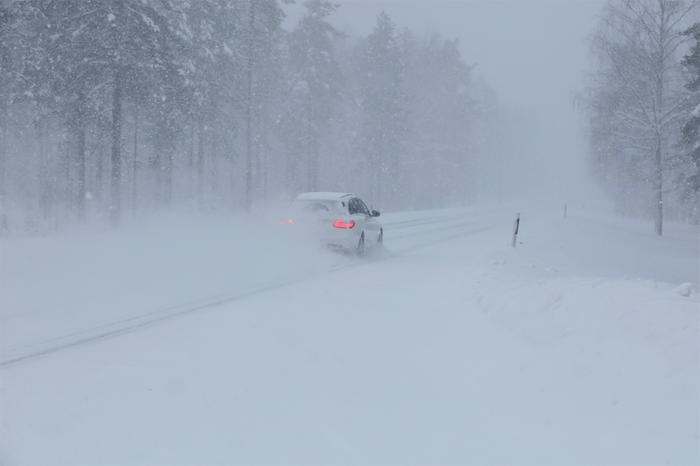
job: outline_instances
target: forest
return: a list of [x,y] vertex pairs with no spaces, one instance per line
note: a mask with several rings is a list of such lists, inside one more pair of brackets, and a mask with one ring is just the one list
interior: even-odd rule
[[[486,199],[523,198],[515,181],[528,176],[532,185],[540,183],[533,140],[548,138],[528,129],[528,112],[517,114],[478,73],[478,65],[464,55],[460,40],[400,26],[386,11],[377,16],[373,30],[364,35],[337,29],[332,20],[342,6],[328,0],[297,1],[302,13],[291,22],[287,16],[288,0],[0,0],[0,232],[42,232],[87,222],[111,224],[172,209],[203,213],[252,211],[258,206],[287,201],[302,191],[356,191],[386,209],[397,210],[469,205]],[[651,219],[656,233],[662,236],[664,219],[700,223],[700,29],[697,0],[611,0],[604,3],[590,38],[591,61],[584,88],[570,102],[584,115],[588,172],[579,174],[598,186],[621,214]],[[559,152],[578,149],[562,146]]]
[[309,0],[303,3],[304,13],[297,23],[285,28],[285,3],[274,0],[24,0],[5,2],[0,13],[0,212],[4,231],[45,231],[87,221],[119,224],[123,219],[171,208],[202,212],[249,212],[255,205],[289,198],[302,191],[344,190],[364,193],[379,205],[391,208],[424,208],[446,204],[462,205],[474,200],[478,159],[498,144],[503,111],[489,85],[473,77],[473,66],[461,55],[459,41],[398,27],[387,13],[379,14],[373,32],[362,38],[336,29],[329,20],[339,6],[327,0]]

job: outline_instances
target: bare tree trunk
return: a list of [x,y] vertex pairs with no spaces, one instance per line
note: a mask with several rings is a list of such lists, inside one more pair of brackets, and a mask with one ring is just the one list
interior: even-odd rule
[[75,120],[77,134],[76,135],[77,149],[76,147],[77,182],[76,205],[78,218],[81,222],[85,219],[86,209],[86,140],[85,95],[81,91],[78,96],[76,122]]
[[165,168],[164,175],[165,179],[163,197],[163,201],[166,206],[170,206],[172,199],[173,182],[174,170],[174,147],[166,147],[165,162]]
[[254,30],[255,26],[255,0],[249,0],[249,34],[247,51],[248,55],[247,72],[247,88],[246,111],[246,145],[245,178],[245,209],[250,212],[252,205],[252,163],[253,137],[252,133],[253,129],[252,115],[253,109],[253,84],[254,74],[253,69],[255,62],[254,54],[255,38]]
[[97,199],[99,207],[102,211],[104,204],[104,200],[105,170],[105,155],[103,139],[106,135],[101,127],[98,131],[97,135],[99,139],[96,147],[95,188],[95,198]]
[[318,136],[313,124],[314,120],[314,111],[312,99],[308,99],[307,102],[307,164],[307,183],[309,191],[316,191],[318,188],[318,156],[319,158]]
[[156,172],[157,184],[156,182],[158,204],[162,206],[169,206],[171,199],[173,168],[173,148],[168,141],[168,131],[166,127],[166,122],[161,118],[156,125],[156,135],[154,144],[155,148],[156,162]]
[[6,135],[5,122],[1,113],[0,115],[0,212],[2,212],[3,201],[6,194]]
[[215,210],[219,208],[220,193],[219,188],[220,161],[221,155],[219,150],[220,146],[220,137],[217,132],[213,132],[211,138],[208,167],[209,183],[209,196],[207,206],[208,210]]
[[6,173],[7,169],[6,166],[7,150],[6,113],[4,110],[0,114],[0,233],[9,230],[9,222],[7,210],[8,209],[6,200],[7,194],[7,189],[6,185],[7,179]]
[[380,143],[378,152],[376,154],[376,166],[374,175],[376,184],[375,191],[375,198],[377,203],[384,204],[385,202],[383,188],[382,184],[383,178],[384,163],[383,158],[384,150],[384,144],[383,139]]
[[657,143],[655,158],[655,184],[654,188],[655,214],[655,231],[658,236],[663,236],[663,181],[662,158],[661,140],[659,139]]
[[39,159],[39,173],[40,193],[39,204],[43,220],[48,222],[50,220],[51,202],[51,192],[48,155],[46,150],[44,121],[40,120],[37,123],[37,132]]
[[[60,198],[66,208],[66,213],[74,211],[76,206],[76,193],[74,187],[74,181],[72,177],[72,171],[75,167],[75,153],[72,152],[70,145],[66,139],[58,144],[56,156],[57,162],[53,183],[54,183],[54,198]],[[66,221],[65,216],[61,214],[59,202],[58,207],[54,209],[52,223],[52,228],[57,231]],[[59,180],[64,180],[63,186],[59,185]]]
[[298,189],[297,182],[298,177],[297,175],[299,162],[297,158],[298,154],[297,150],[291,150],[286,153],[285,174],[285,186],[287,194],[295,194]]
[[197,194],[200,211],[204,211],[205,204],[204,201],[205,168],[204,151],[204,127],[202,122],[200,121],[198,126],[197,137]]
[[663,148],[663,131],[666,129],[662,127],[661,115],[664,110],[664,98],[665,66],[667,50],[665,46],[668,32],[668,18],[666,12],[666,0],[658,0],[660,15],[658,28],[657,60],[656,67],[657,67],[655,87],[655,96],[656,100],[655,105],[655,123],[656,129],[655,140],[656,144],[654,158],[654,203],[654,215],[655,231],[658,236],[663,236],[663,156],[662,152]]
[[316,134],[311,134],[310,140],[309,155],[309,185],[310,191],[318,191],[319,167],[319,160],[320,154],[319,143],[318,138]]
[[161,204],[162,192],[163,165],[162,148],[161,144],[157,137],[157,135],[153,145],[153,151],[150,158],[150,166],[152,174],[151,187],[151,194],[153,202],[157,205]]
[[312,156],[311,142],[311,138],[307,124],[306,133],[304,137],[304,141],[306,156],[305,164],[306,172],[306,176],[305,191],[313,191],[312,186],[311,160]]
[[135,212],[138,206],[138,182],[139,162],[138,147],[139,139],[138,141],[139,119],[139,108],[137,104],[134,109],[134,121],[133,144],[132,167],[132,191],[131,195],[132,205],[132,211]]
[[[260,153],[261,149],[260,144],[259,137],[258,135],[254,138],[253,147],[253,164],[252,189],[251,189],[253,198],[259,198],[260,181],[261,177],[261,164]],[[233,189],[233,183],[235,179],[232,172],[231,184]],[[234,191],[232,188],[232,194]],[[233,166],[233,162],[231,165]]]
[[194,198],[195,187],[194,189],[195,183],[195,138],[196,132],[194,122],[191,122],[190,126],[188,158],[188,162],[187,171],[188,175],[187,179],[188,183],[188,188],[190,192],[190,196]]
[[262,183],[260,196],[261,195],[263,199],[267,199],[268,176],[269,168],[269,157],[270,155],[268,151],[267,139],[266,137],[265,143],[260,146],[261,161],[262,169],[262,178],[260,181],[261,185]]
[[104,208],[105,204],[104,200],[105,184],[105,163],[106,159],[105,148],[105,142],[107,138],[107,129],[108,125],[106,109],[100,106],[97,110],[97,115],[94,142],[92,149],[95,155],[90,157],[95,160],[94,171],[95,171],[92,189],[92,194],[96,202],[95,203],[99,208],[100,213],[104,212]]
[[118,67],[114,73],[114,83],[112,99],[112,141],[111,164],[111,174],[110,218],[112,225],[116,226],[120,223],[121,215],[121,143],[122,121],[122,70]]

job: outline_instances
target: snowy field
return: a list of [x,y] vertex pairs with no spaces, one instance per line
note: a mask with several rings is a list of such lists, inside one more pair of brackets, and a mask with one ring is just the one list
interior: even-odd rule
[[515,209],[493,207],[384,215],[386,248],[362,259],[325,252],[292,237],[273,220],[201,220],[196,227],[171,219],[117,233],[78,233],[52,238],[7,238],[0,241],[0,465],[396,464],[700,464],[700,231],[695,227],[669,224],[667,237],[657,238],[646,223],[616,219],[598,211],[572,208],[566,220],[555,210],[524,211],[519,246],[514,250],[509,243]]

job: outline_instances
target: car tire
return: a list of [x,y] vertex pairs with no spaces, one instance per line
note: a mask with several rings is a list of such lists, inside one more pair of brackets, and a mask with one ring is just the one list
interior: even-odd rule
[[356,252],[358,256],[364,256],[366,251],[365,240],[365,234],[364,231],[361,235],[357,245]]

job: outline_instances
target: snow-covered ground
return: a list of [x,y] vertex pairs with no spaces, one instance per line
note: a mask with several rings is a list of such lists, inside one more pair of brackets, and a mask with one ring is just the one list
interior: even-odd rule
[[692,227],[669,224],[667,237],[655,238],[648,224],[616,219],[601,212],[572,208],[568,219],[553,211],[523,212],[519,246],[509,247],[514,209],[492,207],[385,215],[387,248],[365,260],[328,253],[289,236],[273,221],[201,220],[193,227],[174,220],[118,233],[85,234],[51,238],[4,239],[0,249],[0,465],[201,464],[700,464],[700,230]]

